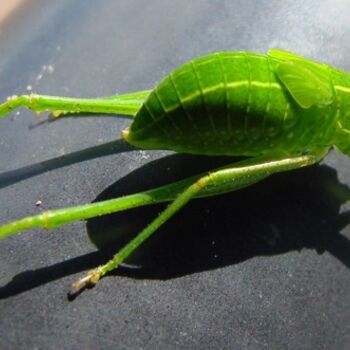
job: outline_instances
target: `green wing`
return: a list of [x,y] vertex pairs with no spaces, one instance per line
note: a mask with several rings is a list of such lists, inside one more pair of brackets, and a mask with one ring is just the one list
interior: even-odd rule
[[312,61],[306,58],[293,53],[276,49],[273,49],[268,52],[268,55],[281,61],[276,68],[276,72],[279,78],[297,103],[303,108],[307,109],[315,105],[319,107],[327,106],[333,102],[333,95],[328,67],[328,66]]
[[287,51],[279,49],[270,49],[268,52],[268,56],[278,59],[280,61],[290,61],[302,64],[309,69],[321,75],[326,79],[329,75],[329,66],[325,64],[317,62],[300,55]]
[[321,64],[312,61],[303,56],[296,54],[292,52],[275,48],[268,50],[268,55],[271,57],[277,58],[277,59],[285,61],[296,61],[296,60],[305,62],[306,63],[311,63],[319,65]]

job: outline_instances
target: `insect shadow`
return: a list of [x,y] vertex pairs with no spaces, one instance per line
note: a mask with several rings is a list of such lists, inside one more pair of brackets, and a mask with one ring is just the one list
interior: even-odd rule
[[[339,213],[340,206],[350,199],[350,188],[338,182],[335,170],[325,165],[317,165],[295,171],[276,175],[248,188],[235,192],[209,198],[194,200],[190,203],[163,226],[130,257],[125,264],[112,274],[136,278],[167,279],[239,263],[257,256],[271,256],[305,248],[314,249],[320,253],[328,251],[350,268],[350,241],[339,232],[350,222],[350,212]],[[100,249],[96,252],[88,254],[33,271],[25,271],[16,276],[5,286],[0,289],[0,298],[5,298],[36,287],[57,279],[92,268],[104,262],[116,251],[125,244],[163,209],[166,204],[138,208],[88,220],[87,227],[90,239]],[[159,186],[193,174],[220,166],[228,162],[228,158],[199,157],[175,154],[151,162],[117,181],[96,197],[95,202]]]
[[[320,253],[328,251],[350,268],[350,242],[346,237],[339,234],[340,230],[349,223],[350,213],[339,214],[340,205],[350,199],[350,188],[338,182],[335,170],[325,165],[319,165],[288,173],[279,174],[253,186],[236,192],[204,199],[194,200],[163,226],[130,257],[122,270],[114,273],[133,277],[162,279],[178,277],[187,274],[234,264],[259,255],[274,255],[304,248],[314,249]],[[179,179],[179,168],[182,177],[217,167],[228,162],[228,158],[197,157],[186,155],[172,155],[148,164],[113,184],[97,197],[96,202],[151,188]],[[87,224],[88,231],[91,241],[106,254],[106,259],[125,244],[160,212],[164,209],[166,204],[135,209],[89,220]]]
[[47,160],[16,169],[4,172],[0,174],[0,189],[21,181],[43,173],[63,167],[89,160],[101,157],[124,152],[134,151],[136,148],[128,144],[123,139],[119,139],[114,141],[91,147]]

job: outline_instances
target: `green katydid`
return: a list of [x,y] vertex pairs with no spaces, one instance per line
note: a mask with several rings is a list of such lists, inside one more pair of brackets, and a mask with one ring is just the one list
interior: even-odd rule
[[192,199],[216,195],[246,187],[259,181],[272,174],[314,164],[322,159],[333,146],[350,156],[350,74],[327,65],[316,62],[289,52],[273,49],[266,55],[244,52],[219,52],[192,60],[169,74],[152,90],[102,98],[90,99],[45,96],[37,94],[14,96],[0,106],[0,118],[18,107],[25,107],[37,112],[48,111],[56,115],[86,112],[128,115],[134,117],[130,127],[123,131],[124,140],[141,149],[165,149],[193,154],[212,155],[245,156],[244,160],[161,187],[115,199],[69,208],[47,211],[41,214],[11,222],[0,227],[0,239],[20,231],[35,227],[50,229],[68,223],[137,207],[163,202],[170,202],[168,207],[110,260],[105,264],[90,271],[72,286],[75,292],[95,283],[108,272],[116,268],[165,222]]

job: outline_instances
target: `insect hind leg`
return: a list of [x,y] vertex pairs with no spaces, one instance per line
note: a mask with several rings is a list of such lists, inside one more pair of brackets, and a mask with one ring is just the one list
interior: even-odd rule
[[2,118],[14,110],[20,107],[24,107],[38,113],[43,112],[50,112],[57,116],[64,114],[91,113],[112,114],[119,114],[131,116],[135,115],[150,92],[147,90],[128,94],[111,96],[93,99],[61,97],[34,94],[17,96],[15,95],[8,98],[7,101],[0,105],[0,118]]
[[216,171],[203,176],[190,185],[155,219],[122,249],[114,255],[114,257],[105,264],[94,269],[88,272],[87,275],[75,282],[72,287],[71,296],[76,294],[86,287],[96,284],[105,274],[117,268],[123,262],[148,238],[162,225],[168,221],[172,216],[189,202],[193,198],[197,196],[211,188],[211,195],[222,193],[225,187],[225,192],[234,191],[250,185],[259,181],[272,174],[314,164],[324,157],[326,151],[316,154],[311,154],[288,158],[280,159],[252,159],[244,161],[244,165],[235,163],[228,167]]

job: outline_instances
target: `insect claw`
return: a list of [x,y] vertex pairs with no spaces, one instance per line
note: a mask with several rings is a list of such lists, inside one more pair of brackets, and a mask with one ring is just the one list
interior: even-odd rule
[[62,111],[53,111],[52,114],[54,117],[54,118],[58,118],[62,113]]
[[129,127],[123,130],[122,131],[122,135],[125,140],[128,140],[129,134],[130,132]]
[[96,268],[89,271],[88,272],[85,276],[81,278],[72,284],[72,288],[68,293],[68,298],[70,299],[75,297],[83,291],[84,289],[93,287],[99,280],[101,276],[100,268]]

